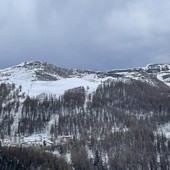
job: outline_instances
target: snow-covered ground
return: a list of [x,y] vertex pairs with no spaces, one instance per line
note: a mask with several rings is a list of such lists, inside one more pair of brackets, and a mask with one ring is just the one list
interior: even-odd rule
[[84,78],[70,78],[62,79],[55,81],[40,81],[32,82],[29,86],[28,84],[22,85],[23,89],[23,91],[28,92],[25,94],[27,94],[32,97],[32,96],[36,96],[41,94],[44,93],[49,94],[53,94],[57,96],[57,97],[63,94],[66,90],[71,89],[73,88],[82,86],[90,92],[92,92],[96,90],[96,89],[103,79],[102,80],[98,79],[94,80],[95,81],[90,81],[90,79],[88,80],[85,76],[85,80]]
[[170,122],[163,125],[160,125],[158,128],[158,133],[162,134],[163,133],[169,140],[170,138]]
[[[170,86],[170,73],[159,73],[157,76],[158,79],[163,82],[167,85]],[[166,77],[167,75],[167,78],[162,78],[165,77]]]

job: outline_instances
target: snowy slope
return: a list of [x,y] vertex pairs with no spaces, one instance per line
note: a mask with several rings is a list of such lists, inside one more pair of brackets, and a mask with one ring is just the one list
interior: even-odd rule
[[[57,73],[58,69],[56,66],[57,70],[57,71],[52,74],[48,72],[43,68],[44,64],[45,63],[37,62],[27,62],[19,65],[15,66],[2,70],[0,70],[0,83],[10,83],[10,84],[14,83],[17,87],[21,85],[22,87],[22,92],[25,92],[25,94],[31,96],[31,97],[39,95],[43,93],[52,94],[58,96],[62,94],[67,90],[73,88],[81,86],[85,86],[84,87],[86,90],[88,86],[88,91],[90,92],[95,91],[98,86],[101,82],[106,80],[112,77],[99,78],[96,74],[92,73],[88,73],[81,71],[82,73],[77,72],[79,71],[73,70],[67,70],[68,74],[69,74],[67,78],[66,74],[62,76]],[[48,76],[48,80],[43,80],[44,78],[44,74],[46,78]],[[40,73],[41,75],[43,77],[40,77]],[[37,75],[38,72],[38,77]]]
[[77,87],[82,86],[87,89],[89,93],[95,91],[99,84],[108,79],[113,79],[119,81],[127,81],[133,79],[144,81],[152,84],[156,83],[154,77],[168,85],[170,85],[170,65],[164,64],[152,64],[142,68],[138,68],[121,70],[114,70],[107,72],[97,72],[81,70],[65,69],[57,67],[53,65],[42,62],[36,61],[32,61],[30,62],[25,62],[15,66],[1,70],[0,71],[0,83],[14,83],[17,87],[21,85],[22,86],[22,90],[25,94],[33,97],[39,95],[43,93],[52,94],[58,96],[63,94],[66,90]]
[[93,82],[88,79],[85,78],[87,77],[79,78],[76,77],[74,78],[60,79],[60,80],[49,82],[51,81],[38,81],[32,82],[29,84],[24,84],[23,87],[24,91],[30,96],[36,96],[44,93],[49,94],[53,94],[57,97],[63,94],[66,90],[81,86],[84,86],[86,90],[88,87],[89,91],[90,92],[95,91],[98,86],[101,82],[101,79],[97,79],[93,81]]

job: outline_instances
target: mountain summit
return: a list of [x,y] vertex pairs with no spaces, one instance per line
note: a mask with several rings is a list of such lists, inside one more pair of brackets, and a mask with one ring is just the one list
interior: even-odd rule
[[2,76],[0,77],[6,77],[4,76],[11,77],[15,77],[15,75],[24,75],[25,73],[25,76],[29,74],[33,75],[32,76],[31,80],[34,81],[38,80],[41,81],[52,81],[57,80],[61,77],[63,78],[67,78],[71,76],[73,71],[71,70],[57,67],[51,64],[46,63],[46,62],[35,61],[31,61],[29,62],[25,62],[15,66],[2,70],[0,72]]

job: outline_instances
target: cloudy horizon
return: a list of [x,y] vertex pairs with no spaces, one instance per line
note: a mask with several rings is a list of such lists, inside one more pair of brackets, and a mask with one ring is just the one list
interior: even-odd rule
[[129,0],[109,0],[105,1],[101,0],[65,0],[61,1],[57,0],[31,0],[27,1],[15,0],[0,0],[0,68],[3,68],[21,63],[21,62],[33,60],[44,61],[60,67],[71,68],[78,68],[96,70],[108,70],[120,68],[127,68],[144,66],[150,63],[170,63],[170,50],[169,46],[170,36],[170,1],[166,0],[145,0],[141,1]]

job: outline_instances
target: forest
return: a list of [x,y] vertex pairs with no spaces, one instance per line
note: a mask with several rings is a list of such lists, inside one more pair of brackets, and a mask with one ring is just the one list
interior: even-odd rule
[[[169,122],[170,118],[170,88],[163,83],[159,82],[155,85],[137,80],[131,80],[126,82],[120,81],[108,80],[99,85],[97,89],[94,93],[87,93],[87,89],[83,87],[79,87],[65,91],[63,95],[58,98],[52,95],[44,95],[44,97],[37,96],[33,98],[20,93],[23,90],[21,86],[17,88],[14,84],[0,84],[0,115],[1,119],[0,126],[1,139],[11,135],[11,128],[14,122],[14,115],[21,111],[21,116],[18,121],[18,128],[15,133],[21,136],[26,135],[31,135],[37,133],[43,133],[51,119],[56,116],[58,117],[50,127],[50,133],[54,141],[59,136],[72,134],[73,138],[65,142],[57,143],[54,142],[51,146],[43,146],[35,151],[31,148],[1,147],[0,152],[0,167],[2,167],[2,161],[6,162],[6,169],[10,169],[9,167],[15,165],[16,169],[20,167],[27,169],[31,168],[38,169],[63,169],[88,170],[141,170],[170,169],[170,140],[163,134],[158,132],[158,127]],[[71,163],[67,163],[64,158],[69,153],[71,156]],[[60,155],[56,157],[48,153],[57,150]],[[47,157],[41,157],[41,152],[45,152]],[[30,156],[30,152],[36,156]],[[29,159],[26,161],[27,156]]]

